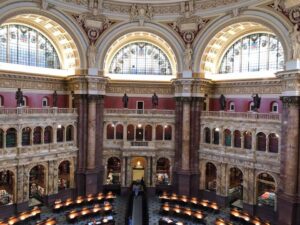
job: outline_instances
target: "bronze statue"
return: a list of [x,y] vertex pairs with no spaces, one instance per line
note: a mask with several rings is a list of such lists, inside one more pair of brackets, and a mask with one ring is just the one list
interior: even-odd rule
[[222,93],[219,99],[220,107],[223,112],[226,108],[226,100],[224,95]]
[[16,96],[15,97],[17,101],[17,107],[20,107],[24,105],[23,94],[20,87],[19,89],[18,87],[17,93],[16,91]]
[[152,97],[152,108],[157,108],[158,104],[158,97],[155,92]]
[[123,106],[124,108],[128,108],[128,103],[129,99],[126,93],[125,93],[123,97],[122,98]]
[[256,92],[255,96],[254,94],[252,95],[254,106],[254,111],[256,111],[257,112],[260,107],[261,97],[260,98]]
[[57,107],[57,103],[58,97],[56,89],[53,94],[53,107]]

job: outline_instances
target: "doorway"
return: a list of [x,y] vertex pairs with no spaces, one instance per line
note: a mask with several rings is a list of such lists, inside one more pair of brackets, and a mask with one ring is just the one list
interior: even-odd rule
[[134,157],[132,160],[132,181],[139,181],[143,178],[145,180],[146,159],[143,157]]

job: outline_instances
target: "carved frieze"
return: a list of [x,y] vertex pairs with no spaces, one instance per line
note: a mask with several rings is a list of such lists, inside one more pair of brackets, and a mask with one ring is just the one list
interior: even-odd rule
[[131,6],[130,13],[130,20],[133,21],[139,21],[140,26],[143,26],[145,21],[149,21],[152,20],[153,16],[153,6],[148,4],[149,5],[140,5],[134,4]]

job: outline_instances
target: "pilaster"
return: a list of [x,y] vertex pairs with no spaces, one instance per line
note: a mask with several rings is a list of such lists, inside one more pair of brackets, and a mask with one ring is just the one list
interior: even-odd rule
[[283,105],[281,131],[281,146],[280,181],[281,181],[278,192],[278,224],[287,225],[299,224],[300,220],[299,216],[300,208],[300,159],[299,157],[300,153],[300,89],[300,70],[293,70],[291,71],[286,71],[277,74],[277,77],[281,78],[284,87],[281,99]]

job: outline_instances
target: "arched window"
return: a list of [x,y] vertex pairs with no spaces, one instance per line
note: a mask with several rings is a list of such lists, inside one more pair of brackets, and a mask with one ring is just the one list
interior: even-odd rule
[[74,139],[74,127],[71,125],[70,124],[67,128],[66,133],[66,141],[73,141]]
[[230,102],[229,107],[229,111],[235,111],[235,103],[234,102]]
[[64,161],[59,165],[58,178],[58,187],[59,191],[62,190],[69,188],[70,188],[70,162],[68,161]]
[[145,140],[148,141],[152,141],[152,126],[151,125],[147,125],[145,128]]
[[218,145],[219,143],[219,128],[214,128],[213,131],[213,144]]
[[155,129],[156,131],[156,140],[163,140],[163,126],[159,125],[155,127],[157,128]]
[[127,140],[134,140],[134,126],[130,124],[130,125],[127,126]]
[[[0,95],[0,107],[4,105],[3,96]],[[1,43],[1,39],[0,41]]]
[[243,135],[244,137],[244,148],[247,149],[251,149],[252,147],[252,133],[248,131],[245,131]]
[[165,133],[164,134],[164,140],[171,140],[172,138],[172,127],[170,125],[166,125],[164,128]]
[[157,162],[156,169],[156,184],[169,184],[170,182],[170,163],[169,159],[165,158],[159,158]]
[[260,151],[266,151],[266,135],[264,133],[260,132],[257,134],[257,150]]
[[153,75],[172,75],[172,71],[170,62],[166,54],[160,49],[156,46],[147,42],[139,42],[129,43],[117,52],[113,58],[112,62],[109,69],[109,73],[114,74],[130,74]]
[[57,142],[63,142],[64,140],[64,129],[66,129],[62,126],[61,126],[57,128]]
[[221,62],[220,73],[230,73],[249,72],[266,71],[271,70],[278,71],[283,69],[284,63],[284,53],[283,48],[280,42],[277,37],[271,34],[263,33],[254,33],[241,38],[234,43],[227,51],[224,56]]
[[42,128],[40,127],[36,127],[35,129],[34,127],[33,140],[33,144],[41,144],[41,142]]
[[108,124],[107,127],[107,131],[106,129],[107,135],[107,139],[114,139],[114,132],[115,126],[112,124]]
[[224,145],[230,147],[231,145],[231,131],[229,129],[225,129],[227,130],[224,130]]
[[28,104],[28,100],[26,96],[23,97],[23,102],[22,106],[26,107]]
[[3,145],[4,138],[3,140],[4,136],[4,132],[1,128],[0,130],[0,148],[1,148],[5,147]]
[[17,145],[17,132],[15,128],[11,128],[7,130],[6,133],[6,147],[16,147]]
[[216,189],[216,183],[217,171],[215,165],[209,162],[206,165],[206,170],[205,174],[206,172],[205,181],[206,187],[205,187],[207,190],[214,191],[215,193]]
[[136,140],[138,141],[142,141],[144,136],[144,129],[142,125],[143,124],[138,124],[136,127]]
[[108,159],[107,164],[107,183],[110,184],[120,184],[121,180],[121,160],[119,158],[115,157],[112,157]]
[[31,128],[27,127],[25,128],[23,128],[22,133],[22,146],[27,146],[31,144],[30,141],[31,143]]
[[54,47],[48,39],[42,34],[38,31],[26,26],[22,25],[11,24],[9,25],[4,25],[0,27],[0,62],[17,64],[40,67],[59,69],[60,68],[60,64],[58,55]]
[[48,126],[47,126],[44,131],[44,143],[47,144],[52,143],[52,127]]
[[211,132],[209,128],[207,126],[204,130],[204,139],[205,143],[206,143],[210,144],[211,142]]
[[116,127],[116,139],[121,140],[123,139],[123,125],[122,124],[118,124]]
[[272,133],[268,135],[269,139],[269,152],[276,153],[278,153],[279,145],[279,136],[277,134],[273,133]]
[[254,102],[251,101],[248,106],[248,110],[251,112],[255,111],[254,110]]
[[239,130],[235,130],[234,133],[234,147],[237,148],[241,148],[241,132]]
[[2,170],[0,173],[0,206],[3,205],[8,205],[13,204],[14,200],[14,189],[15,185],[14,184],[15,182],[14,173],[8,170]]
[[49,106],[48,103],[48,98],[47,97],[43,97],[42,102],[42,107],[48,107]]
[[272,102],[271,107],[271,112],[276,113],[278,113],[278,103],[276,102]]
[[275,208],[276,196],[276,185],[275,181],[273,177],[267,173],[261,173],[257,178],[257,201],[259,206],[264,205],[268,205]]

